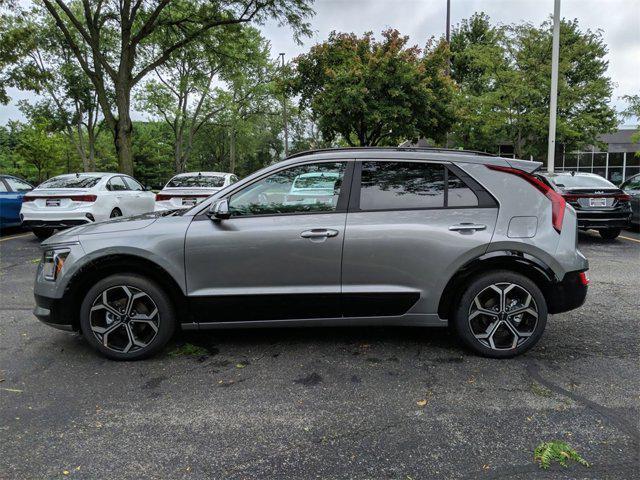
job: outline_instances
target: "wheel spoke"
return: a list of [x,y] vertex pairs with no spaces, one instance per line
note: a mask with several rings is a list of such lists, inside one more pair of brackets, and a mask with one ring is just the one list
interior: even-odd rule
[[474,336],[478,339],[487,339],[491,337],[501,322],[499,321],[495,321],[488,325],[484,333],[478,334],[474,334]]
[[150,319],[134,318],[130,319],[130,323],[134,323],[145,324],[149,325],[156,333],[158,330],[158,328],[154,321]]

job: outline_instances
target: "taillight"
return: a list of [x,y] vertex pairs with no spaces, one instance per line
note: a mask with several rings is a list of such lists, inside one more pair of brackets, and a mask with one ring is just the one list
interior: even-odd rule
[[615,196],[615,199],[619,201],[629,201],[631,200],[631,196],[627,194],[619,194]]
[[156,201],[163,201],[171,199],[173,197],[170,195],[162,194],[158,193],[157,195],[156,193]]
[[23,196],[22,199],[22,203],[25,203],[34,201],[36,199],[35,197]]
[[585,271],[579,273],[579,278],[583,286],[587,286],[589,284],[589,280],[588,273]]
[[67,197],[66,197],[73,201],[82,202],[95,202],[97,199],[97,195],[72,195]]
[[536,188],[552,202],[552,224],[555,230],[559,233],[561,232],[562,228],[566,203],[565,198],[550,187],[529,173],[513,168],[494,165],[486,165],[490,169],[500,171],[518,176]]

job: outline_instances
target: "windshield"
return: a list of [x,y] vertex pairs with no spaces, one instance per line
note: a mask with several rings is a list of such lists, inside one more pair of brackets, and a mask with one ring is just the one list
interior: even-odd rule
[[64,176],[54,177],[44,182],[37,187],[39,188],[90,188],[96,185],[101,179],[102,177],[81,175],[79,176]]
[[576,188],[617,188],[610,181],[598,176],[564,175],[556,175],[557,176],[546,177],[557,186],[561,188],[571,189]]
[[224,186],[224,177],[220,176],[195,175],[193,176],[186,176],[174,177],[167,183],[166,187],[190,188],[194,187],[205,188],[216,188]]

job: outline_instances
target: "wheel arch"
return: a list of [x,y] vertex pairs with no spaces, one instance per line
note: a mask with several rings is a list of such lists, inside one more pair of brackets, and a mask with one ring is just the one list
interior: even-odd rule
[[69,318],[73,327],[78,330],[80,323],[79,318],[80,306],[85,295],[96,282],[111,275],[118,274],[133,274],[145,277],[155,282],[167,293],[177,312],[183,311],[187,304],[185,296],[178,283],[164,268],[151,260],[131,254],[110,254],[95,258],[80,268],[69,281],[65,288],[64,294],[59,304],[61,308],[61,314]]
[[554,311],[553,305],[555,301],[553,294],[553,287],[558,281],[554,272],[545,262],[530,254],[513,250],[502,250],[487,253],[471,260],[462,266],[448,281],[441,296],[438,307],[438,315],[444,319],[449,319],[456,304],[457,299],[461,296],[466,285],[480,274],[496,270],[509,270],[523,275],[532,280],[541,290],[548,305],[549,313]]

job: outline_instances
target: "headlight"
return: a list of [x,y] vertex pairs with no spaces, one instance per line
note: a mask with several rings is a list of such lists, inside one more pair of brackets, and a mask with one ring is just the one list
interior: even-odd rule
[[43,263],[43,275],[46,280],[55,281],[63,267],[65,261],[70,252],[69,249],[52,249],[44,252]]

